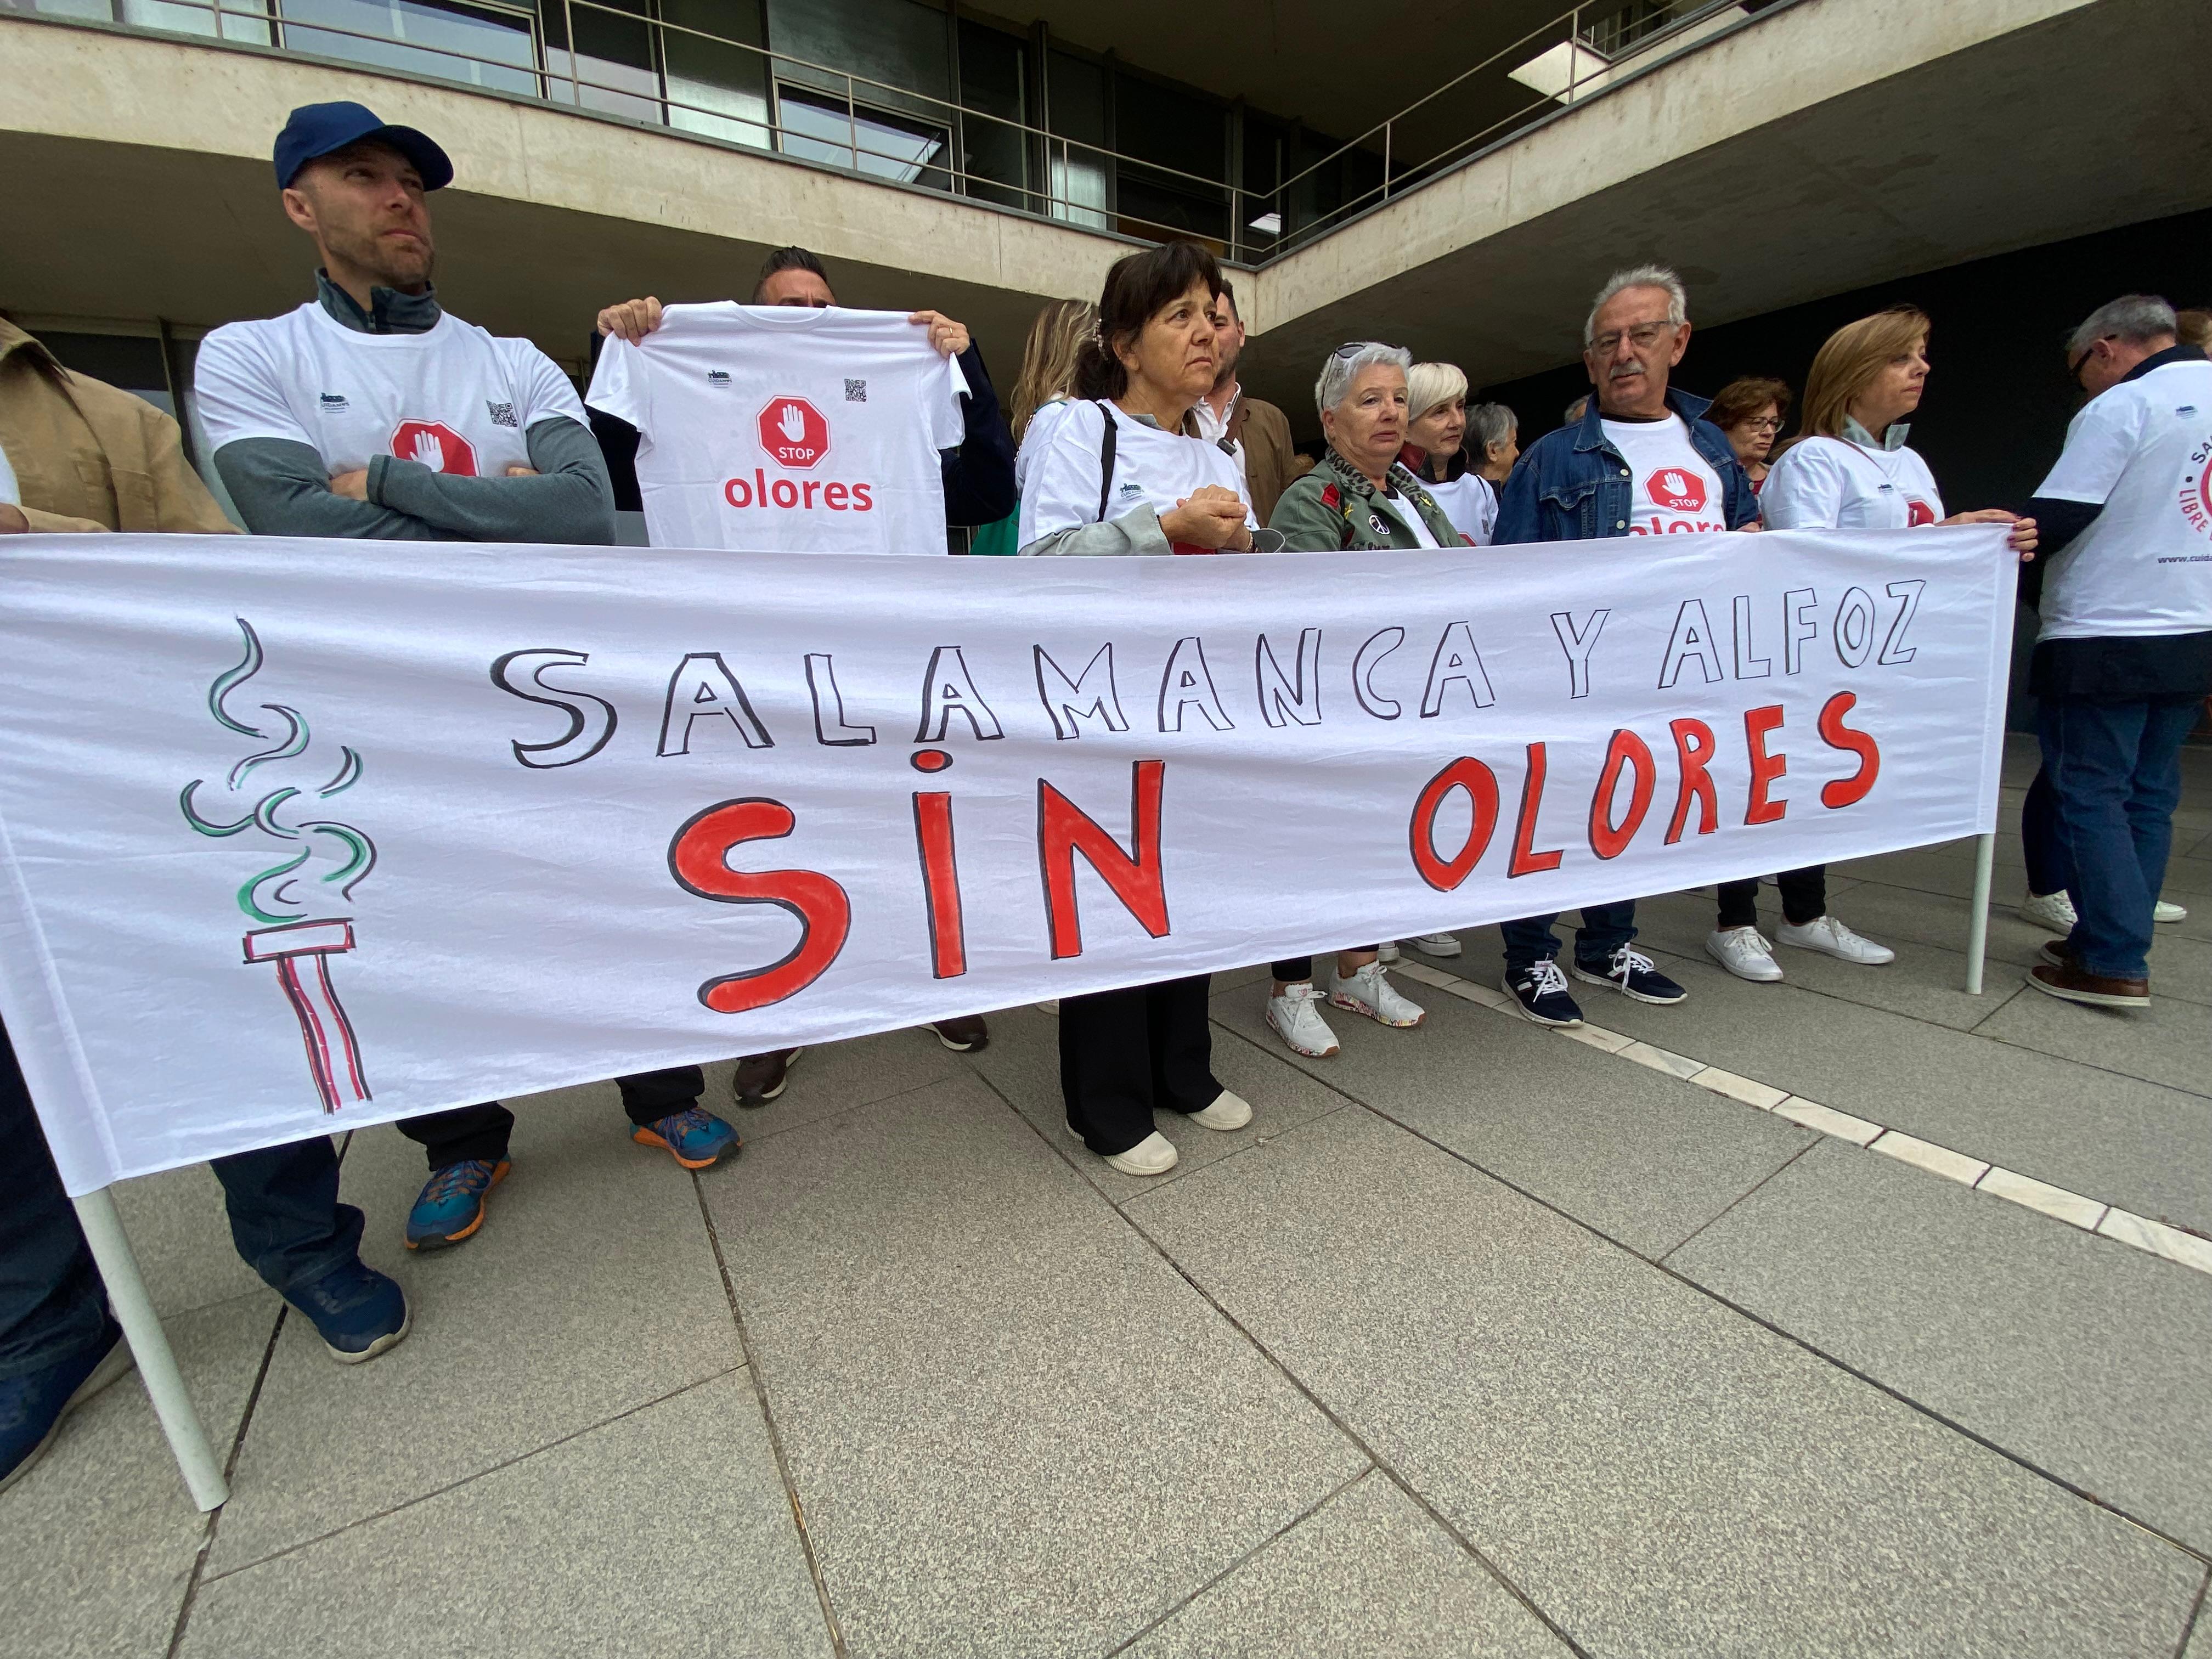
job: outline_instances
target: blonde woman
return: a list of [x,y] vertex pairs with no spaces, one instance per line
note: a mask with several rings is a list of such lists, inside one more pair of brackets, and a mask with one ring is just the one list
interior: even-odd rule
[[1025,343],[1023,360],[1010,404],[1012,433],[1017,444],[1016,475],[1018,491],[1031,459],[1048,444],[1052,429],[1070,399],[1079,357],[1097,325],[1099,313],[1094,303],[1059,299],[1043,307],[1034,320]]
[[1462,369],[1447,363],[1415,363],[1407,373],[1409,425],[1399,460],[1422,483],[1456,529],[1476,545],[1486,545],[1496,518],[1497,493],[1480,471],[1480,456],[1468,457],[1465,442],[1468,429],[1468,382]]
[[[2000,522],[2012,526],[2012,547],[2024,557],[2036,546],[2035,522],[2003,510],[1984,510],[1948,516],[1925,460],[1906,445],[1906,417],[1917,409],[1929,371],[1929,317],[1916,308],[1901,306],[1848,325],[1825,342],[1810,367],[1803,406],[1804,435],[1778,456],[1759,492],[1763,517],[1769,530],[1856,528],[1900,530],[1925,526]],[[1857,934],[1827,911],[1824,866],[1783,872],[1777,878],[1784,916],[1778,940],[1864,966],[1893,962],[1894,951]],[[1779,981],[1784,975],[1756,923],[1756,878],[1719,884],[1717,926],[1707,940],[1706,951],[1735,976],[1759,982]]]

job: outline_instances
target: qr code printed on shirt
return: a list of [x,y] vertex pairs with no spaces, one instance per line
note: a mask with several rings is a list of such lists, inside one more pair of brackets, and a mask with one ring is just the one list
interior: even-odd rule
[[487,400],[487,408],[490,422],[495,426],[516,428],[519,424],[514,404]]
[[867,384],[865,379],[848,379],[844,380],[845,401],[852,403],[864,403],[867,401]]

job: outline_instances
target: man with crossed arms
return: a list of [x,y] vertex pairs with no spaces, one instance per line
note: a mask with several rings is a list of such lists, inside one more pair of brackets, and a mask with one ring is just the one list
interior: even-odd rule
[[[386,124],[359,103],[327,103],[296,108],[275,143],[276,172],[287,216],[313,240],[321,259],[315,300],[282,318],[225,325],[203,342],[195,377],[218,469],[250,531],[259,535],[611,544],[615,539],[612,490],[579,398],[562,372],[526,340],[496,337],[442,311],[431,283],[434,251],[427,195],[451,181],[453,167],[440,147],[419,131]],[[431,1174],[406,1224],[409,1249],[438,1249],[465,1242],[482,1226],[489,1190],[507,1175],[512,1114],[495,1102],[403,1120],[399,1130],[424,1146]],[[737,1152],[740,1140],[729,1123],[698,1108],[704,1077],[695,1065],[617,1079],[635,1142],[664,1149],[687,1170],[705,1169]]]

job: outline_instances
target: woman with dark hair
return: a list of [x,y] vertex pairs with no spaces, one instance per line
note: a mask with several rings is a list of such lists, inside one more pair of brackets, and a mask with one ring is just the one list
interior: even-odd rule
[[[1848,325],[1830,337],[1817,353],[1808,374],[1804,408],[1805,434],[1778,456],[1759,494],[1763,518],[1769,530],[1857,528],[1902,529],[1930,525],[2002,522],[2013,526],[2012,546],[2024,557],[2036,546],[2035,523],[2001,509],[1946,516],[1931,473],[1920,456],[1905,446],[1905,417],[1917,409],[1929,370],[1926,348],[1930,319],[1917,308],[1900,306]],[[1894,960],[1894,951],[1857,934],[1827,911],[1825,866],[1781,872],[1778,879],[1784,919],[1776,935],[1779,942],[1862,965],[1884,965]],[[1706,951],[1734,975],[1755,982],[1778,982],[1784,975],[1758,927],[1754,878],[1719,884],[1717,927],[1707,940]]]
[[1727,437],[1756,495],[1759,492],[1771,469],[1770,457],[1793,399],[1790,386],[1781,380],[1765,377],[1740,377],[1721,388],[1706,411],[1705,419],[1719,428]]
[[[1212,386],[1218,366],[1214,307],[1222,282],[1212,256],[1190,243],[1172,243],[1120,258],[1108,273],[1094,331],[1078,356],[1072,401],[1026,470],[1019,517],[1024,556],[1202,554],[1251,550],[1256,540],[1232,455],[1185,432],[1192,408]],[[1155,1127],[1154,1109],[1165,1109],[1212,1131],[1234,1131],[1250,1122],[1252,1108],[1212,1075],[1208,975],[1203,975],[1060,1000],[1060,1080],[1069,1127],[1115,1169],[1136,1176],[1164,1174],[1178,1162],[1176,1147]]]

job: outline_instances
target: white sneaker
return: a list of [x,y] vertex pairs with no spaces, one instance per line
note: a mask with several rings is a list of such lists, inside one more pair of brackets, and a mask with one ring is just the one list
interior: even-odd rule
[[1189,1121],[1212,1130],[1228,1132],[1242,1128],[1250,1122],[1254,1113],[1250,1104],[1235,1093],[1224,1088],[1206,1109],[1188,1115]]
[[1379,960],[1358,969],[1350,978],[1333,975],[1331,1001],[1333,1006],[1367,1016],[1387,1026],[1403,1029],[1418,1026],[1425,1018],[1425,1011],[1398,993],[1385,976]]
[[1394,964],[1400,961],[1401,954],[1400,946],[1397,943],[1386,941],[1378,947],[1377,959],[1386,964]]
[[1339,1044],[1318,1010],[1319,993],[1310,982],[1289,985],[1282,996],[1271,996],[1267,1011],[1267,1022],[1294,1051],[1310,1057],[1328,1057],[1339,1053]]
[[1784,980],[1784,971],[1772,957],[1770,945],[1754,924],[1715,930],[1705,941],[1705,951],[1735,976],[1754,982],[1776,982]]
[[2172,923],[2185,920],[2189,914],[2185,906],[2159,899],[2154,902],[2154,923]]
[[1781,943],[1828,954],[1844,961],[1863,965],[1881,965],[1894,962],[1894,951],[1859,935],[1832,916],[1825,915],[1801,927],[1785,923],[1778,928],[1777,939]]
[[1449,933],[1440,932],[1427,935],[1419,936],[1408,941],[1414,948],[1431,957],[1440,958],[1457,957],[1462,952],[1462,945],[1456,936]]
[[2070,934],[2078,919],[2069,894],[2063,889],[2048,895],[2026,894],[2018,908],[2018,914],[2022,919],[2061,936]]
[[1156,1130],[1133,1146],[1122,1152],[1104,1156],[1104,1161],[1117,1170],[1134,1176],[1148,1176],[1164,1174],[1176,1165],[1179,1156],[1175,1146]]

